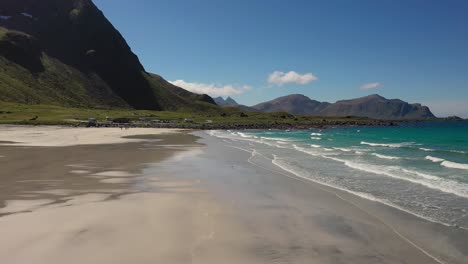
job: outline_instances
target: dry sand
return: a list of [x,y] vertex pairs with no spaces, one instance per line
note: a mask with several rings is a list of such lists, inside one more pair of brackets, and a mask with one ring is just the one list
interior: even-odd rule
[[0,141],[0,145],[33,146],[64,146],[85,145],[108,144],[135,142],[145,141],[146,139],[142,138],[138,139],[134,138],[123,138],[142,135],[155,135],[169,133],[175,133],[181,130],[173,129],[151,128],[132,128],[128,129],[112,128],[78,128],[51,126],[6,126],[0,126]]

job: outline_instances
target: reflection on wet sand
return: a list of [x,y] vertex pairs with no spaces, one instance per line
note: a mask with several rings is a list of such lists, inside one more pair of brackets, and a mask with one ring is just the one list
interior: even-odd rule
[[[141,192],[138,182],[142,180],[141,170],[145,167],[145,163],[155,163],[173,156],[175,152],[181,152],[188,148],[196,148],[201,145],[195,143],[195,137],[190,135],[170,134],[169,135],[137,136],[132,138],[144,138],[146,142],[105,145],[95,145],[60,147],[25,147],[1,146],[0,163],[2,167],[0,174],[0,216],[24,212],[29,212],[44,206],[56,205],[67,206],[77,203],[115,199],[122,195]],[[146,185],[144,191],[149,191]]]

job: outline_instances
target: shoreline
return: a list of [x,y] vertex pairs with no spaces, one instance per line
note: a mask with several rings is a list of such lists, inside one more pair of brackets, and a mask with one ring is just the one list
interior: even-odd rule
[[[315,182],[303,180],[280,169],[267,160],[252,160],[251,154],[200,131],[150,134],[146,128],[141,133],[115,142],[115,137],[126,136],[119,130],[108,141],[100,132],[94,135],[109,144],[95,144],[51,146],[33,146],[38,137],[30,131],[23,137],[32,137],[26,147],[15,145],[0,145],[0,161],[4,169],[0,174],[4,190],[0,196],[0,257],[8,263],[55,263],[155,263],[201,263],[205,264],[226,263],[310,263],[311,259],[319,263],[462,263],[468,255],[466,232],[435,224],[393,208]],[[9,202],[2,206],[2,201],[22,201],[26,203]]]
[[[463,263],[468,255],[468,249],[464,247],[468,239],[468,234],[467,230],[432,222],[403,210],[375,201],[369,200],[348,192],[313,181],[302,179],[273,165],[269,162],[257,164],[251,160],[251,154],[242,149],[227,145],[223,140],[204,135],[204,132],[196,132],[195,135],[201,137],[200,142],[205,144],[205,162],[194,157],[186,163],[201,163],[190,167],[198,169],[204,168],[209,164],[207,160],[215,159],[219,162],[227,163],[224,169],[240,170],[237,173],[230,173],[220,179],[214,176],[201,176],[208,188],[228,201],[239,199],[243,202],[236,203],[239,208],[239,203],[256,203],[255,200],[261,198],[255,193],[264,188],[269,190],[267,196],[276,196],[278,192],[287,192],[291,187],[307,190],[298,192],[297,197],[294,202],[302,201],[310,196],[315,197],[305,202],[314,200],[316,195],[322,196],[324,194],[313,194],[308,191],[323,192],[332,195],[330,199],[347,204],[363,214],[357,218],[364,217],[358,221],[367,221],[366,218],[374,219],[382,228],[386,229],[400,240],[398,247],[407,245],[430,259],[422,262],[416,260],[410,263]],[[240,184],[241,188],[232,185],[236,181],[230,177],[240,177],[240,171],[244,173],[245,182]],[[267,187],[254,184],[256,178],[260,178],[260,181],[278,181],[279,184],[266,183]],[[249,188],[246,184],[254,186],[246,198],[238,198],[244,195],[237,192],[243,192],[243,188]],[[335,208],[332,201],[327,198],[322,206]],[[247,174],[248,168],[251,164],[256,174]],[[339,211],[331,213],[347,218],[347,214],[342,215]],[[204,174],[210,175],[211,169],[205,169]],[[218,157],[216,153],[224,152],[223,157]],[[385,240],[379,241],[375,243],[387,244]],[[189,179],[193,176],[183,176]],[[339,230],[343,227],[335,227]],[[355,263],[367,263],[365,261]],[[371,230],[362,231],[366,233]]]
[[181,129],[204,130],[244,130],[291,129],[329,128],[334,127],[368,126],[371,127],[387,127],[398,126],[401,124],[411,122],[424,122],[429,120],[382,120],[353,117],[351,118],[344,118],[340,120],[336,120],[324,118],[321,120],[299,122],[301,121],[289,122],[279,119],[277,121],[263,122],[244,122],[216,123],[206,123],[178,122],[174,123],[170,122],[152,123],[145,122],[145,123],[140,122],[124,123],[103,122],[89,123],[84,121],[65,123],[61,122],[56,124],[52,123],[23,122],[3,123],[0,126],[22,126],[26,127],[31,126],[52,126],[65,127],[82,128],[86,127],[113,128],[142,128],[165,129]]

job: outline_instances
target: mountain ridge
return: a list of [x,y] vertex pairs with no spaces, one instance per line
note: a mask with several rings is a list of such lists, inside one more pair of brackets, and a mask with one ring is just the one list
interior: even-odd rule
[[331,116],[349,116],[364,117],[380,119],[429,119],[435,117],[428,107],[417,103],[413,104],[408,103],[399,99],[387,99],[377,94],[370,95],[353,99],[344,100],[340,100],[334,103],[322,102],[310,99],[309,97],[299,94],[293,94],[284,96],[262,103],[252,106],[254,108],[260,111],[267,112],[286,112],[298,115]]
[[183,108],[217,108],[214,102],[208,95],[198,95],[188,92],[180,92],[181,88],[169,84],[163,79],[146,71],[121,34],[107,19],[91,0],[1,0],[0,5],[0,65],[3,70],[0,73],[0,101],[36,104],[44,103],[80,107],[113,107],[158,110],[175,110]]
[[214,98],[214,100],[218,106],[223,107],[234,107],[239,109],[243,111],[254,112],[262,112],[256,109],[245,105],[239,104],[232,98],[229,95],[225,100],[223,97],[219,96],[219,97]]
[[220,97],[213,98],[217,105],[224,107],[225,106],[238,106],[239,104],[233,99],[229,96],[225,99],[223,97],[219,96]]

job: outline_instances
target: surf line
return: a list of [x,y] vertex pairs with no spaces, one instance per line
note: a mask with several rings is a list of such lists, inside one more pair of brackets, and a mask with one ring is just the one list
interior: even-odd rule
[[[401,233],[395,228],[389,224],[384,221],[384,220],[377,216],[372,214],[355,203],[346,199],[337,193],[326,189],[319,186],[314,186],[321,190],[326,192],[332,194],[341,200],[353,206],[364,213],[380,222],[394,233],[403,240],[418,250],[428,257],[432,259],[436,262],[440,264],[447,264],[436,257],[432,255],[420,246],[415,243]],[[270,159],[260,153],[253,149],[250,156],[247,161],[254,166],[261,168],[270,172],[279,174],[289,178],[295,180],[308,184],[312,182],[319,184],[317,185],[322,185],[319,183],[311,180],[307,180],[299,177],[293,174],[289,175],[283,172],[281,172],[267,168],[252,161],[256,154],[257,154],[267,159]],[[234,147],[235,148],[243,151],[247,151],[245,149],[241,149]]]

